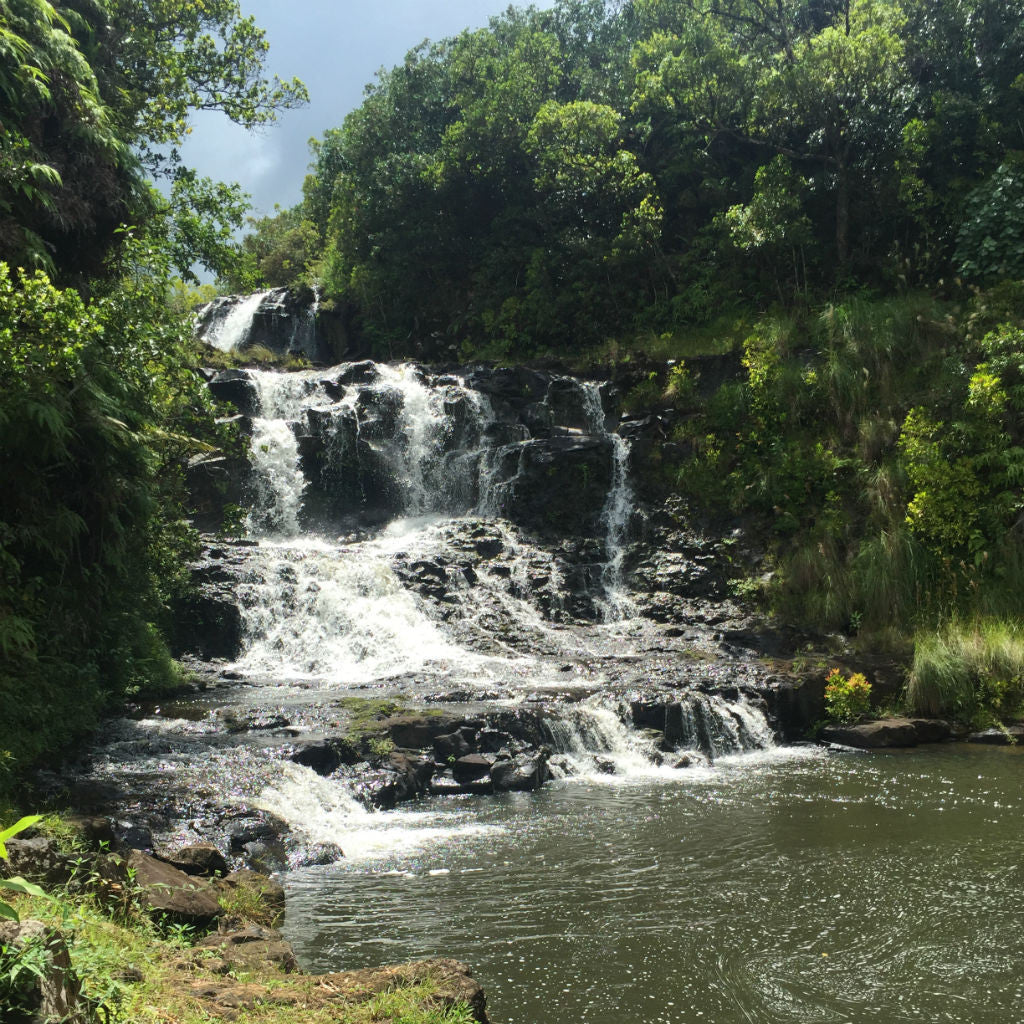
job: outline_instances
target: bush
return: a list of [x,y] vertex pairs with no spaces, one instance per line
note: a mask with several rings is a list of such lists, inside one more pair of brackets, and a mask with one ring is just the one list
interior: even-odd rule
[[833,669],[829,674],[826,681],[825,695],[826,713],[829,719],[836,722],[854,722],[868,713],[870,705],[871,685],[863,674],[857,672],[845,678],[839,669]]

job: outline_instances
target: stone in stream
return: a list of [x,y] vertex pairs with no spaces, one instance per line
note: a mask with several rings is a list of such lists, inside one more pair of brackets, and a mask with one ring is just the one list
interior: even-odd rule
[[461,716],[454,716],[446,714],[424,714],[408,713],[387,718],[381,724],[395,745],[402,748],[419,749],[429,747],[436,737],[452,732],[461,720]]
[[523,755],[513,760],[498,761],[491,767],[490,774],[496,792],[517,791],[534,791],[541,788],[550,776],[548,769],[548,754],[543,750],[530,755]]
[[923,719],[891,718],[848,725],[831,725],[821,730],[820,737],[822,741],[848,746],[869,749],[915,746],[923,742],[937,742],[950,736],[949,724],[938,720]]
[[455,780],[462,784],[468,784],[489,774],[495,757],[481,754],[469,754],[457,759],[452,765],[452,773]]
[[465,730],[459,730],[451,733],[434,736],[433,744],[435,757],[438,763],[447,764],[452,762],[473,752],[472,740],[467,738]]
[[991,728],[986,730],[970,733],[966,738],[967,742],[979,744],[996,745],[1011,745],[1024,742],[1024,723],[1000,728]]
[[345,737],[332,737],[323,739],[311,740],[297,747],[289,759],[293,762],[310,768],[321,776],[329,776],[344,764],[354,764],[360,761],[361,757],[354,744]]

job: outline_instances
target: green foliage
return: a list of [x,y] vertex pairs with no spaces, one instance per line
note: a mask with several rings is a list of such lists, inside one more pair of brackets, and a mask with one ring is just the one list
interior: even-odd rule
[[[19,833],[31,827],[41,820],[41,815],[23,817],[10,826],[0,831],[0,859],[8,859],[5,842]],[[9,878],[0,877],[0,889],[21,894],[45,897],[45,893],[37,886],[19,877]],[[0,975],[0,996],[4,995],[4,989],[9,983],[12,987],[16,987],[18,971],[4,968]],[[0,899],[0,919],[6,919],[18,922],[20,919],[16,909]],[[24,966],[20,961],[15,967]]]
[[843,723],[855,722],[866,715],[870,709],[871,685],[862,673],[854,673],[847,677],[843,675],[839,669],[832,669],[826,680],[825,694],[826,716],[833,721]]
[[704,327],[728,311],[780,303],[801,312],[857,285],[891,292],[941,283],[960,270],[987,284],[1019,271],[1019,154],[1024,148],[1024,1],[927,4],[913,0],[676,3],[664,0],[619,4],[562,0],[546,11],[510,9],[481,30],[417,48],[372,85],[362,106],[315,143],[302,205],[262,232],[294,267],[317,265],[328,296],[348,306],[356,329],[383,353],[510,359],[553,352],[561,357]]
[[1024,631],[1019,620],[981,619],[972,622],[954,621],[940,631],[920,633],[916,639],[913,662],[908,682],[907,699],[909,706],[917,713],[948,716],[981,728],[1017,716],[1024,705]]
[[1019,213],[1024,203],[1024,156],[1016,154],[995,170],[989,179],[969,193],[965,203],[965,219],[959,231],[954,259],[966,279],[989,283],[1007,278],[1024,279],[1024,230]]
[[314,223],[306,217],[301,206],[288,210],[277,208],[274,216],[247,220],[251,231],[242,239],[236,264],[224,277],[224,284],[230,290],[236,292],[250,292],[264,288],[287,287],[296,290],[317,285],[319,272],[313,266],[321,247],[321,236]]
[[[0,471],[7,484],[0,496],[0,703],[5,709],[0,747],[27,761],[90,726],[112,697],[142,686],[174,685],[178,678],[159,633],[168,599],[187,582],[183,563],[196,544],[182,517],[182,463],[188,454],[221,438],[214,432],[210,402],[191,368],[189,322],[166,312],[162,280],[145,276],[86,302],[74,289],[56,289],[43,274],[15,277],[0,263]],[[73,700],[76,714],[52,714]]]

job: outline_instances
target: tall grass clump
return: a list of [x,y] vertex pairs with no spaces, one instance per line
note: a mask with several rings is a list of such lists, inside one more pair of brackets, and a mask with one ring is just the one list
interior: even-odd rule
[[937,632],[920,634],[915,641],[914,657],[907,688],[907,703],[913,711],[928,715],[944,715],[978,726],[990,725],[1019,714],[1024,704],[1024,625],[1017,621],[989,619],[970,622],[954,622]]

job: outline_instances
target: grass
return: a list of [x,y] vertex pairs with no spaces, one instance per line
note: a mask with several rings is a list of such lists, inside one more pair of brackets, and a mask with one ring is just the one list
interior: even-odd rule
[[913,662],[907,688],[907,701],[911,709],[921,714],[946,716],[980,727],[997,724],[1020,713],[1024,704],[1024,625],[1018,620],[982,619],[971,622],[953,622],[940,631],[922,633],[916,638]]
[[[23,919],[38,919],[67,935],[72,964],[89,1007],[87,1024],[209,1024],[210,1020],[231,1019],[243,1024],[470,1024],[475,1019],[465,1003],[451,1003],[439,978],[421,969],[395,969],[390,987],[380,992],[353,984],[343,991],[312,976],[279,974],[272,966],[257,974],[238,971],[226,976],[218,970],[220,959],[210,950],[191,948],[186,932],[168,934],[133,906],[115,920],[93,896],[57,891],[50,900],[16,895],[11,900]],[[41,963],[40,951],[30,947],[15,956],[6,951],[0,956],[0,1005],[14,1013],[33,967]],[[229,985],[240,998],[238,1010],[220,1011],[222,1006],[210,992],[220,990]]]

